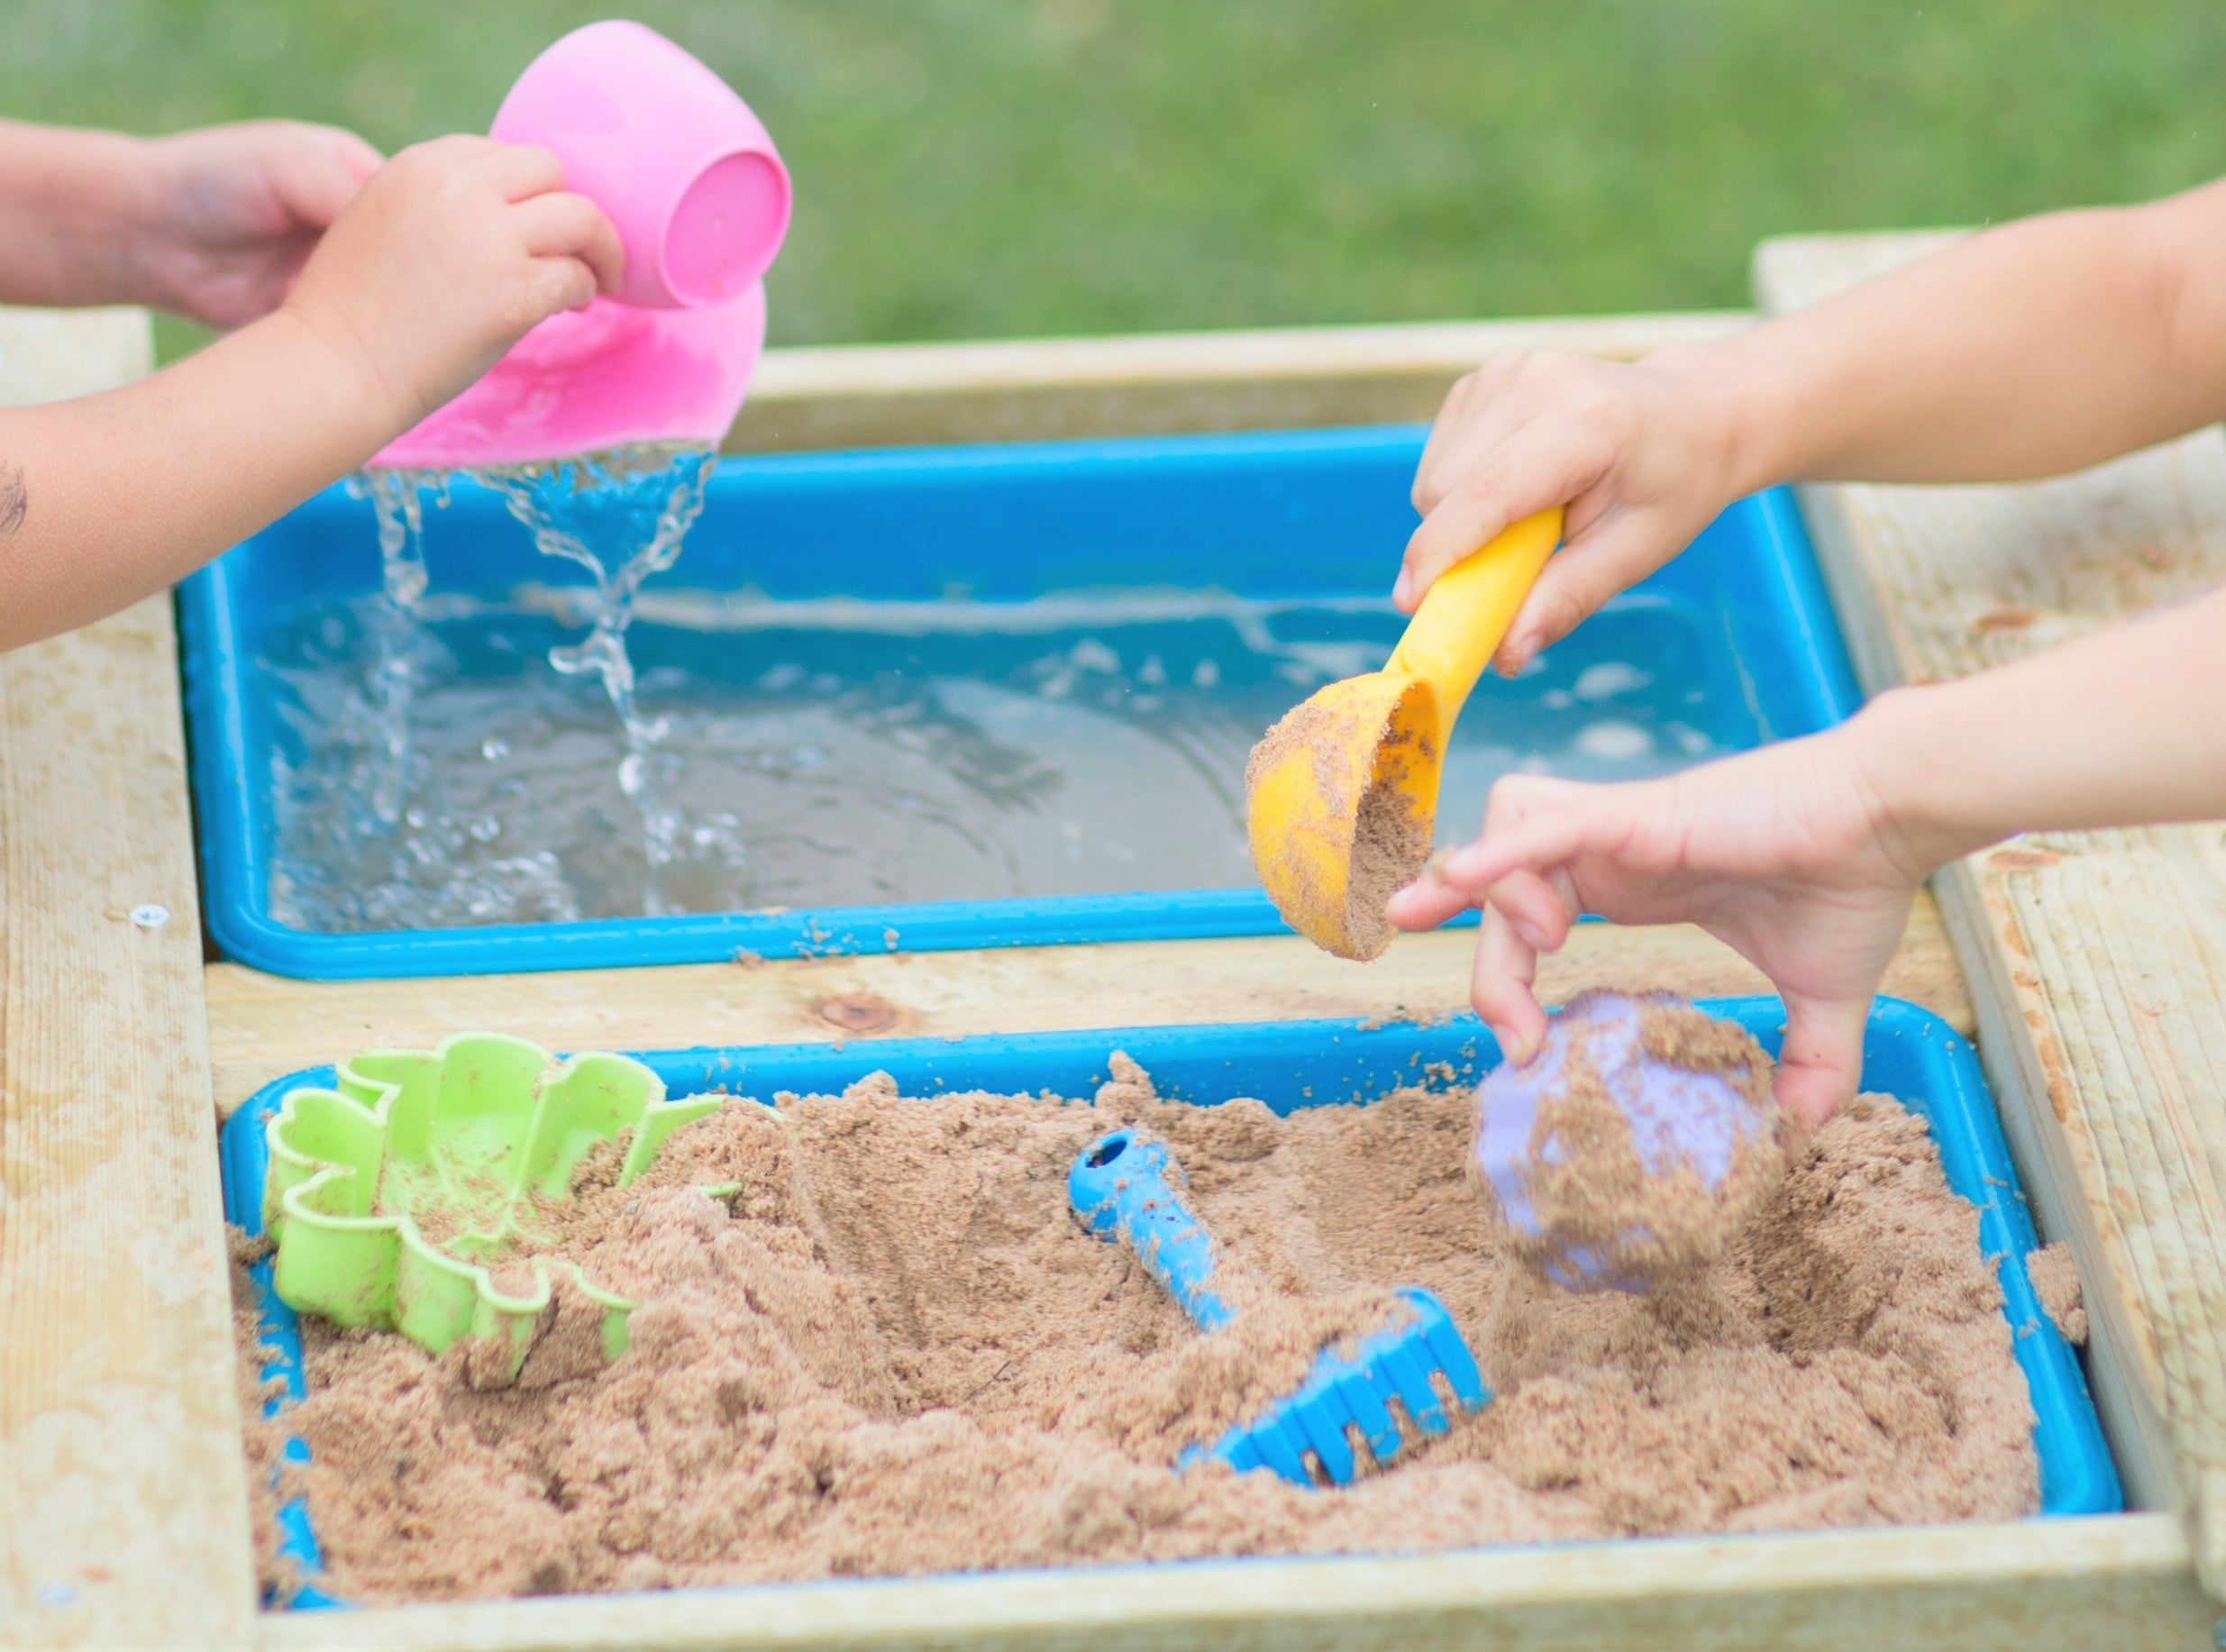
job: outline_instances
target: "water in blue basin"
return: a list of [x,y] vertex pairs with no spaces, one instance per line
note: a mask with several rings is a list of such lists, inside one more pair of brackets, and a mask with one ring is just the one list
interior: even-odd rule
[[[1251,881],[1243,817],[1243,763],[1259,733],[1319,683],[1382,663],[1400,622],[1382,600],[1265,602],[1171,590],[997,605],[954,599],[903,607],[841,600],[726,605],[703,593],[650,591],[639,600],[629,635],[631,726],[596,683],[566,677],[550,661],[579,636],[577,602],[553,589],[501,604],[431,599],[411,712],[406,812],[391,824],[372,806],[391,767],[375,683],[380,630],[375,604],[298,619],[271,638],[268,668],[291,692],[287,718],[303,744],[277,792],[273,906],[281,920],[320,931],[864,902],[901,903],[1238,885]],[[1755,742],[1755,718],[1737,699],[1711,706],[1695,679],[1699,642],[1688,616],[1640,599],[1601,616],[1581,646],[1555,650],[1521,681],[1488,685],[1455,736],[1443,804],[1447,833],[1473,829],[1492,780],[1515,768],[1606,779],[1647,774]],[[629,763],[644,765],[662,832],[628,794]]]
[[[422,504],[424,589],[411,599],[406,738],[394,721],[396,627],[371,503],[335,488],[219,560],[185,591],[188,698],[213,934],[233,956],[296,974],[358,974],[558,967],[780,953],[1268,932],[1281,926],[1249,867],[1241,805],[1244,759],[1264,728],[1318,686],[1380,665],[1402,627],[1387,592],[1415,516],[1407,496],[1423,432],[1395,428],[724,460],[682,548],[628,586],[620,563],[541,554],[518,497],[464,478]],[[1447,764],[1439,836],[1473,833],[1492,780],[1514,768],[1604,780],[1637,777],[1829,725],[1857,699],[1797,516],[1782,491],[1738,502],[1681,557],[1509,682],[1488,679],[1464,715]],[[625,642],[626,703],[608,670],[614,632]]]

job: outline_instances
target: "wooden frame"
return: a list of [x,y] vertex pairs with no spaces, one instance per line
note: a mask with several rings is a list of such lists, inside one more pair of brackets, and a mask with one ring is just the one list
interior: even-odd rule
[[[82,630],[0,657],[0,1639],[157,1646],[239,1645],[251,1634],[256,1604],[209,1091],[200,936],[170,603],[158,597]],[[146,371],[151,347],[146,315],[130,311],[62,318],[0,312],[0,401],[19,402],[101,388]]]
[[804,349],[768,352],[727,444],[730,451],[852,447],[1426,421],[1433,417],[1453,381],[1488,355],[1514,349],[1553,349],[1626,360],[1669,343],[1703,342],[1752,324],[1745,313],[1696,313],[1669,315],[1552,318],[1407,325],[1307,328],[960,343]]
[[[314,1614],[253,1613],[208,1122],[271,1077],[363,1044],[426,1041],[466,1025],[497,1023],[553,1044],[661,1045],[1331,1014],[1434,1015],[1460,1002],[1468,941],[1459,935],[1407,939],[1369,971],[1273,939],[824,960],[423,982],[301,983],[199,960],[168,615],[153,605],[0,664],[0,1642],[421,1648],[1480,1645],[1519,1647],[2093,1646],[2196,1644],[2212,1621],[2179,1522],[2162,1513],[2048,1522],[1182,1567],[1143,1590],[1122,1570]],[[1495,348],[1549,346],[1623,356],[1744,325],[1742,316],[1701,315],[791,352],[771,355],[734,446],[844,445],[1427,418],[1457,373]],[[1583,929],[1541,983],[1556,996],[1600,980],[1728,993],[1757,984],[1748,966],[1696,931]],[[24,397],[87,389],[143,365],[142,322],[0,315],[0,387]],[[1934,908],[1921,904],[1888,988],[1990,1030],[2004,1012],[1999,998],[1971,1003]],[[143,1276],[97,1282],[121,1310],[87,1314],[82,1251],[97,1219],[126,1232]],[[2029,1153],[2046,1223],[2063,1232],[2087,1182]],[[102,788],[87,810],[74,768],[102,718]],[[173,913],[158,930],[134,928],[130,907],[157,898]],[[2098,1303],[2106,1344],[2127,1328],[2124,1313]],[[156,1297],[154,1257],[184,1258]],[[121,1189],[169,1190],[135,1206]]]

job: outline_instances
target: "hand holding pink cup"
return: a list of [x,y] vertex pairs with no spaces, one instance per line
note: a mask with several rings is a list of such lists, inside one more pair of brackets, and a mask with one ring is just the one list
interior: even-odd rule
[[698,308],[729,303],[759,279],[773,261],[789,224],[791,202],[789,178],[763,125],[723,80],[686,51],[643,24],[615,19],[583,26],[550,45],[523,73],[497,111],[489,133],[499,141],[542,145],[557,154],[569,188],[594,199],[612,220],[625,252],[625,274],[617,301],[651,308]]
[[645,25],[615,19],[584,26],[552,43],[521,75],[495,116],[491,136],[545,147],[560,158],[568,188],[592,198],[617,229],[626,264],[619,294],[541,323],[472,387],[373,457],[372,467],[453,469],[531,462],[638,442],[718,442],[739,410],[763,342],[763,275],[779,251],[791,214],[789,177],[762,123],[715,72]]

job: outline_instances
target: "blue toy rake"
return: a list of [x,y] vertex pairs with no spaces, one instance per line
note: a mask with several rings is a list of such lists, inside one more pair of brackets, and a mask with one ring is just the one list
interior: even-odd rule
[[[1426,1289],[1409,1287],[1398,1293],[1412,1310],[1412,1318],[1364,1337],[1349,1358],[1325,1348],[1298,1389],[1251,1420],[1231,1428],[1209,1448],[1194,1444],[1177,1461],[1181,1468],[1210,1455],[1241,1472],[1264,1466],[1300,1487],[1317,1483],[1306,1460],[1310,1451],[1328,1480],[1342,1486],[1354,1480],[1357,1461],[1346,1430],[1355,1428],[1378,1464],[1388,1463],[1406,1441],[1389,1405],[1395,1397],[1424,1435],[1443,1435],[1452,1424],[1430,1375],[1441,1374],[1463,1410],[1479,1411],[1492,1398],[1471,1353],[1441,1301]],[[1100,1238],[1123,1240],[1203,1332],[1211,1333],[1234,1320],[1235,1313],[1214,1290],[1214,1240],[1186,1207],[1171,1179],[1182,1177],[1164,1145],[1125,1129],[1107,1134],[1081,1152],[1069,1175],[1070,1203]]]

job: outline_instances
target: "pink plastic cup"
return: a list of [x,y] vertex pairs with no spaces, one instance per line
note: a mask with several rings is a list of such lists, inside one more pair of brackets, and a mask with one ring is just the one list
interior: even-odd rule
[[473,386],[374,456],[372,467],[451,469],[527,463],[639,442],[718,442],[739,411],[762,347],[766,319],[762,277],[778,253],[790,217],[789,177],[762,123],[717,76],[678,46],[638,23],[608,20],[580,28],[555,41],[528,66],[497,113],[491,136],[548,147],[562,162],[567,187],[594,199],[617,228],[626,262],[619,294],[542,322]]
[[490,134],[498,141],[544,145],[562,162],[567,187],[597,201],[616,226],[626,256],[619,301],[652,308],[701,308],[732,301],[764,274],[780,246],[792,208],[789,178],[763,125],[719,77],[678,46],[641,23],[616,20],[587,24],[551,44],[521,75],[495,116]]

